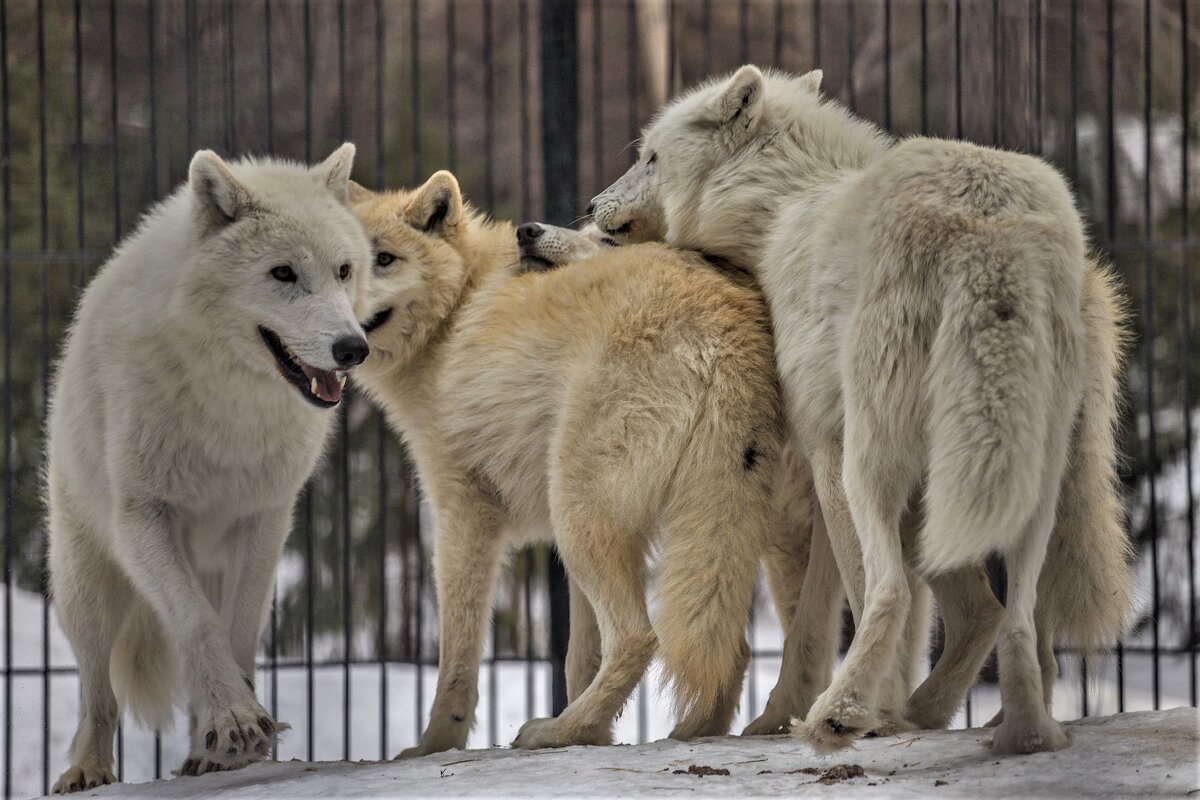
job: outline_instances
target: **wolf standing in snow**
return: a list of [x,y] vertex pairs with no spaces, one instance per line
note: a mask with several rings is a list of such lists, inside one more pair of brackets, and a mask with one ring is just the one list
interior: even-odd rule
[[[517,249],[512,226],[488,220],[463,202],[455,177],[439,171],[417,190],[376,194],[355,188],[351,198],[378,250],[369,292],[373,315],[366,325],[373,354],[355,375],[408,444],[435,515],[434,563],[441,632],[438,685],[428,727],[408,757],[465,746],[477,703],[478,669],[499,565],[506,544],[553,538],[570,575],[572,630],[590,629],[600,637],[599,659],[572,644],[567,673],[569,705],[558,718],[528,721],[513,744],[526,748],[612,743],[612,723],[655,654],[661,655],[680,717],[672,735],[683,738],[725,733],[732,719],[749,654],[744,631],[759,560],[769,543],[771,498],[783,432],[767,310],[761,298],[713,273],[700,257],[660,245],[608,250],[567,269],[516,275]],[[646,559],[656,548],[658,609],[652,626],[645,598]]]
[[[1131,579],[1115,484],[1113,426],[1121,345],[1119,304],[1107,275],[1086,258],[1082,227],[1069,191],[1056,171],[1035,158],[954,142],[915,138],[896,144],[875,127],[818,95],[820,72],[796,78],[746,66],[725,81],[709,83],[672,102],[647,130],[637,164],[594,202],[596,223],[609,235],[633,234],[630,213],[658,197],[668,242],[731,259],[756,271],[772,309],[781,382],[792,430],[812,464],[817,494],[859,625],[845,664],[798,732],[821,749],[843,747],[881,721],[881,679],[896,670],[896,654],[919,572],[932,582],[949,629],[966,638],[959,669],[939,675],[943,662],[913,699],[904,717],[945,721],[990,647],[996,605],[978,564],[991,551],[1005,556],[1009,588],[999,647],[1003,712],[992,746],[999,754],[1059,749],[1069,741],[1048,710],[1055,638],[1091,645],[1120,633],[1130,602]],[[901,517],[914,500],[921,504],[924,520],[910,535]],[[969,612],[973,606],[985,612],[978,624]]]
[[368,345],[355,316],[371,248],[345,201],[355,148],[347,143],[313,169],[273,160],[223,162],[213,151],[199,151],[191,162],[188,182],[149,214],[103,268],[82,299],[57,376],[49,422],[48,487],[51,587],[60,620],[78,660],[82,686],[81,720],[70,750],[71,765],[54,786],[56,793],[81,790],[112,782],[113,737],[121,706],[151,726],[167,726],[180,688],[188,698],[190,753],[180,770],[184,775],[237,768],[267,756],[281,727],[255,699],[254,660],[295,498],[320,457],[349,370],[367,357]]

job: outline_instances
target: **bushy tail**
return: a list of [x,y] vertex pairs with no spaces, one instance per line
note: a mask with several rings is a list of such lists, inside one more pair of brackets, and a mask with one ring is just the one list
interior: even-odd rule
[[134,601],[124,625],[114,644],[110,661],[110,672],[113,688],[120,708],[127,711],[137,720],[151,729],[166,730],[173,726],[173,706],[178,684],[178,665],[174,649],[162,630],[162,625],[154,611],[144,602]]
[[984,558],[990,551],[1006,549],[1017,539],[1041,495],[1054,375],[1048,275],[1062,266],[1045,266],[1034,237],[1027,248],[1011,242],[1011,238],[986,227],[965,233],[942,256],[946,288],[941,319],[932,344],[926,378],[929,406],[929,466],[926,490],[926,522],[920,540],[925,569],[939,573]]
[[1058,514],[1039,581],[1037,611],[1039,628],[1055,635],[1055,643],[1087,650],[1107,645],[1126,630],[1133,598],[1132,546],[1124,525],[1124,514],[1117,475],[1115,432],[1119,410],[1119,375],[1127,342],[1124,308],[1112,274],[1093,260],[1088,266],[1084,287],[1084,322],[1087,335],[1085,385],[1080,414],[1074,430],[1058,506]]

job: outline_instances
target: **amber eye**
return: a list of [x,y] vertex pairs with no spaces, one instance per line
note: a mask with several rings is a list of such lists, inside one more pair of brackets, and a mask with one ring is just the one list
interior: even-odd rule
[[291,267],[287,265],[281,265],[273,268],[270,272],[271,276],[277,280],[283,282],[296,282],[297,276]]
[[391,264],[396,260],[396,256],[387,252],[380,252],[376,258],[376,266],[385,267]]
[[338,271],[338,275],[339,279],[343,281],[347,280],[350,276],[351,272],[351,267],[348,263],[344,263],[339,267]]

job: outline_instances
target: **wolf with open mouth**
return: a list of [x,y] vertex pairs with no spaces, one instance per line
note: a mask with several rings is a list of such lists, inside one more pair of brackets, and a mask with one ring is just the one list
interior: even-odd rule
[[188,697],[190,752],[179,772],[193,774],[237,768],[268,756],[283,724],[276,722],[254,696],[255,656],[295,498],[320,457],[350,370],[367,358],[368,344],[357,317],[371,260],[370,243],[346,203],[354,146],[346,144],[313,168],[267,159],[226,162],[209,150],[193,158],[187,183],[147,215],[138,230],[124,241],[84,294],[57,375],[50,410],[48,484],[51,583],[58,614],[78,660],[82,685],[81,721],[56,792],[85,790],[113,781],[113,737],[122,707],[153,727],[169,727],[176,696]]

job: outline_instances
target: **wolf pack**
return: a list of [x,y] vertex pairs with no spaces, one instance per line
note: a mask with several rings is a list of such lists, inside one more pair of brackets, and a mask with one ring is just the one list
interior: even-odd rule
[[[558,717],[527,721],[512,744],[520,749],[612,744],[614,721],[654,658],[660,661],[680,740],[730,733],[750,655],[744,632],[760,568],[786,635],[778,685],[744,735],[791,733],[820,753],[850,747],[859,737],[949,726],[995,647],[1002,700],[989,745],[997,756],[1059,750],[1070,738],[1051,713],[1057,646],[1096,650],[1122,635],[1134,593],[1113,439],[1125,342],[1124,302],[1111,273],[1090,252],[1072,194],[1060,174],[1036,157],[931,137],[896,139],[821,93],[819,70],[798,76],[748,65],[672,99],[645,128],[634,166],[593,200],[583,229],[500,222],[465,201],[454,174],[440,170],[418,188],[372,191],[350,180],[355,150],[347,143],[315,167],[268,157],[227,161],[207,149],[194,155],[185,185],[149,211],[84,292],[57,369],[49,419],[46,481],[52,597],[82,678],[79,723],[56,793],[113,783],[113,736],[123,711],[152,727],[169,726],[176,704],[187,709],[189,753],[178,775],[231,770],[268,758],[285,724],[255,699],[255,660],[296,498],[322,457],[347,381],[377,405],[409,451],[434,520],[433,562],[440,626],[437,691],[423,736],[400,759],[466,747],[478,700],[479,672],[498,573],[509,547],[552,541],[569,576],[568,705]],[[923,681],[935,608],[945,630],[943,651]],[[855,620],[851,645],[838,666],[844,602]],[[1003,603],[995,596],[986,561],[1004,563]]]

